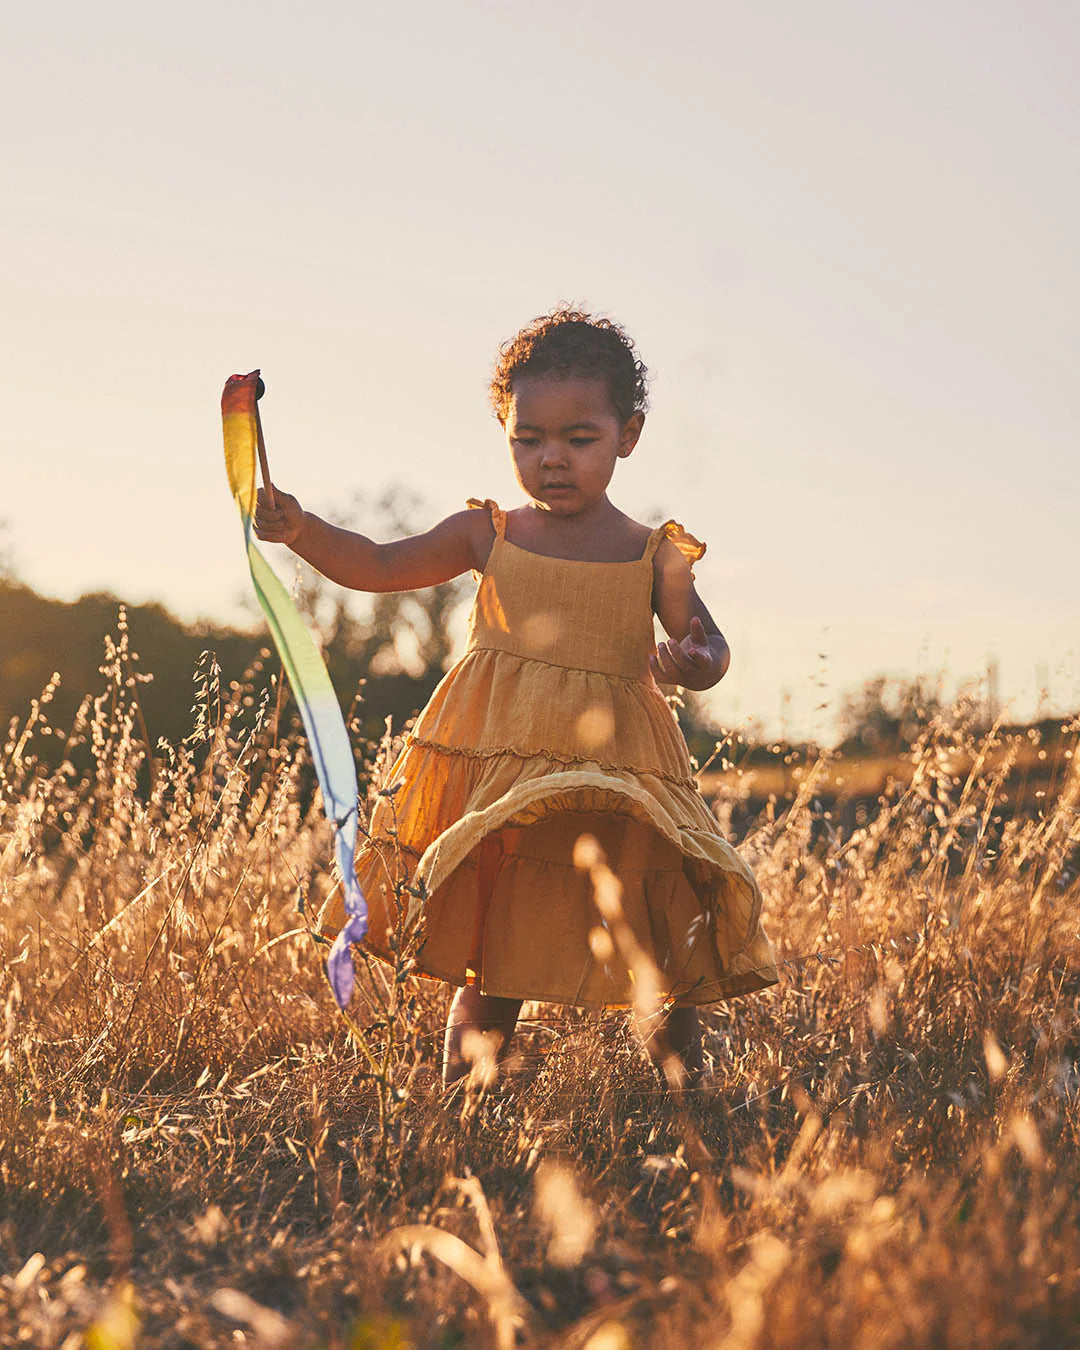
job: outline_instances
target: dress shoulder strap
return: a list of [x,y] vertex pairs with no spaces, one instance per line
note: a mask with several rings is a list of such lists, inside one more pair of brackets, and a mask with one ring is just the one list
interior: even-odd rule
[[493,499],[485,499],[469,498],[466,507],[487,510],[490,514],[492,523],[497,538],[501,539],[505,538],[506,518],[505,513]]
[[692,567],[706,552],[706,544],[693,536],[679,523],[673,520],[668,520],[651,532],[643,558],[651,560],[660,544],[666,539],[671,541]]

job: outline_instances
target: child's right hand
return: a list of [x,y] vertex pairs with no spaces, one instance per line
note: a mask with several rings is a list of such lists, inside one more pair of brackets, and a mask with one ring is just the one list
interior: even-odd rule
[[282,543],[290,547],[299,535],[303,526],[305,513],[298,499],[274,486],[275,508],[270,508],[268,496],[264,488],[258,488],[254,525],[256,535],[260,540]]

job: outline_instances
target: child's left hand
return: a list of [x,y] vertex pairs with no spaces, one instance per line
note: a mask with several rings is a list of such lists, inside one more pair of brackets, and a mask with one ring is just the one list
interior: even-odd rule
[[674,685],[697,691],[708,689],[721,680],[726,668],[725,656],[727,645],[721,634],[707,634],[700,619],[692,617],[688,635],[680,642],[673,640],[659,643],[654,654],[650,658],[650,667],[654,676],[659,683]]

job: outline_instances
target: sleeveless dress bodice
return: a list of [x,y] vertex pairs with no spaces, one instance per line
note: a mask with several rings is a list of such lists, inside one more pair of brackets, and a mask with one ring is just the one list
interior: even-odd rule
[[602,563],[567,560],[534,553],[511,544],[498,533],[471,614],[467,650],[503,651],[524,661],[534,661],[620,679],[651,682],[648,659],[653,647],[653,625],[651,608],[653,540],[639,559],[629,562]]

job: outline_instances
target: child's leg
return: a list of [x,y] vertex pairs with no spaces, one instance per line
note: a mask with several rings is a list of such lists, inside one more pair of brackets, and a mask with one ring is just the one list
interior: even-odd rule
[[485,995],[473,986],[466,986],[459,989],[452,1003],[445,1034],[442,1080],[445,1087],[468,1075],[475,1062],[485,1059],[495,1062],[505,1057],[523,1001]]
[[[459,989],[452,1002],[445,1033],[442,1077],[444,1086],[448,1086],[468,1074],[473,1067],[487,1060],[492,1066],[506,1055],[523,1000],[483,995],[475,986],[466,985]],[[481,970],[484,934],[487,914],[502,858],[504,845],[501,835],[497,833],[487,837],[479,848],[477,862],[478,899],[470,962],[473,970]]]
[[700,1024],[696,1006],[676,1006],[660,1017],[649,1031],[642,1030],[642,1038],[646,1049],[657,1068],[663,1071],[665,1060],[674,1055],[681,1064],[687,1086],[695,1086],[703,1070],[703,1057]]
[[[637,1030],[652,1061],[663,1074],[666,1060],[673,1056],[681,1063],[685,1085],[695,1085],[702,1074],[703,1064],[700,1024],[696,1006],[676,1006],[638,1026]],[[645,915],[648,907],[643,887],[650,859],[655,859],[659,841],[653,831],[633,820],[625,819],[621,822],[622,834],[613,848],[614,869],[623,886],[623,904],[625,912]]]

